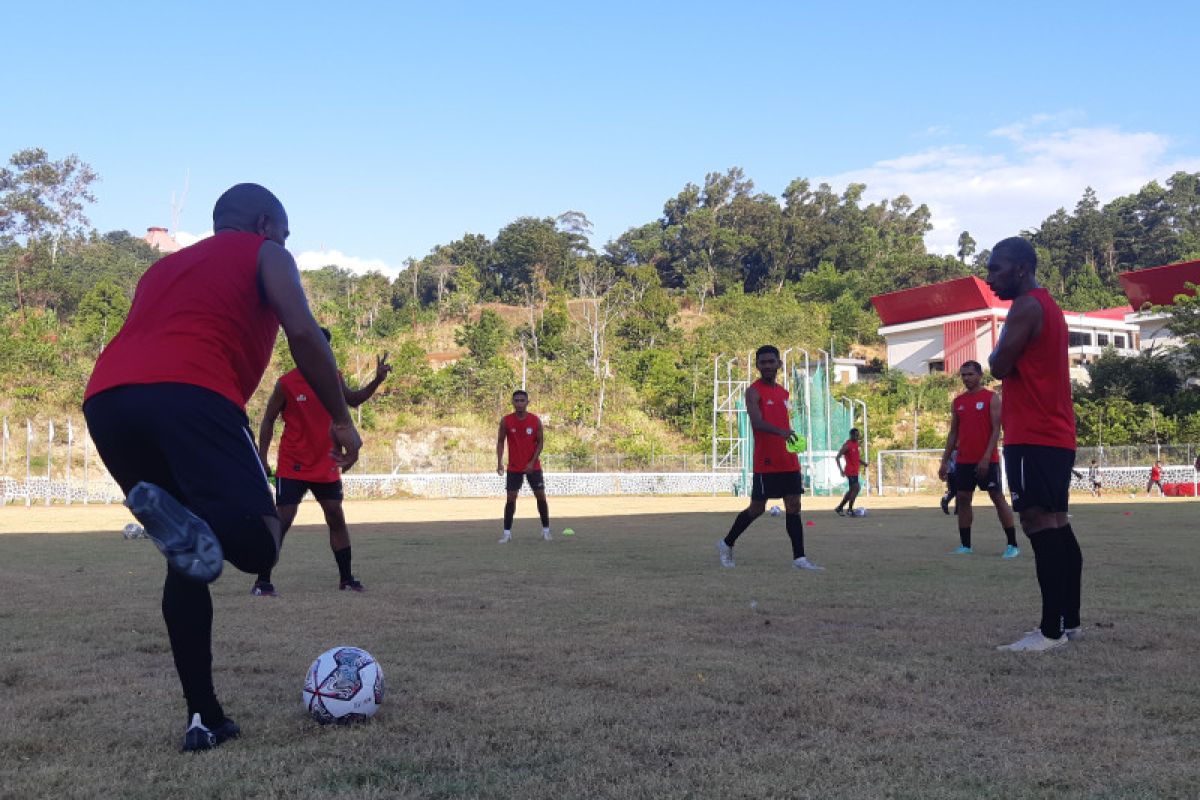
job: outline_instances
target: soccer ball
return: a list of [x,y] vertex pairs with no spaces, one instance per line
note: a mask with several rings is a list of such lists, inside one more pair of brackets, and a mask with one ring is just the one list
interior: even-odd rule
[[313,719],[322,724],[333,722],[344,723],[363,720],[375,714],[384,697],[384,681],[382,668],[369,653],[357,647],[339,646],[322,653],[312,664],[306,676],[303,694],[303,702],[306,710]]
[[778,505],[772,506],[769,510],[769,514],[774,517],[778,517],[782,514],[782,510]]
[[857,508],[852,511],[852,515],[856,517],[864,517],[868,515],[867,509],[863,508]]
[[144,530],[141,525],[134,523],[129,523],[122,529],[122,535],[125,540],[143,538],[145,535]]

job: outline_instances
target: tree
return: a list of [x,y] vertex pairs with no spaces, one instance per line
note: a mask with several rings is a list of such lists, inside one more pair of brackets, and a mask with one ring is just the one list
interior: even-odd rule
[[[11,239],[28,245],[30,241],[47,237],[51,239],[51,262],[56,261],[60,242],[64,237],[82,234],[89,222],[83,212],[85,204],[95,202],[90,186],[99,178],[91,167],[73,154],[59,161],[51,161],[45,151],[39,148],[30,148],[18,152],[10,158],[8,167],[0,168],[0,241]],[[12,261],[16,296],[22,319],[25,314],[25,304],[21,286],[21,270],[27,263],[26,253]]]
[[966,264],[968,259],[976,252],[977,242],[971,236],[968,231],[963,231],[958,238],[958,245],[957,256],[962,264]]

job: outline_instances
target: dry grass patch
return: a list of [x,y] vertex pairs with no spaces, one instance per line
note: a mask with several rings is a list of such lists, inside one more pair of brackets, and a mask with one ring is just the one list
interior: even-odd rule
[[[496,521],[386,522],[354,526],[356,571],[370,589],[365,596],[339,592],[323,529],[303,526],[291,535],[275,577],[280,599],[250,597],[251,579],[231,570],[214,586],[217,690],[246,735],[210,754],[177,754],[184,714],[158,610],[162,560],[147,542],[123,542],[118,532],[0,536],[0,632],[7,647],[0,673],[6,713],[0,716],[0,795],[7,797],[130,797],[381,798],[1188,797],[1200,792],[1200,696],[1195,569],[1200,543],[1189,503],[1081,506],[1074,517],[1085,555],[1085,641],[1039,656],[998,653],[992,648],[1037,622],[1032,558],[1000,561],[1003,535],[983,513],[976,527],[976,556],[950,558],[957,536],[953,521],[936,510],[880,509],[865,519],[841,520],[825,510],[810,512],[809,555],[829,571],[815,574],[791,571],[782,520],[763,517],[740,541],[737,570],[720,570],[713,543],[733,519],[729,511],[569,518],[565,501],[559,521],[578,535],[542,544],[526,502],[513,545],[498,546]],[[366,647],[383,663],[389,694],[373,722],[354,728],[321,729],[303,715],[300,698],[304,669],[319,652],[340,642]]]

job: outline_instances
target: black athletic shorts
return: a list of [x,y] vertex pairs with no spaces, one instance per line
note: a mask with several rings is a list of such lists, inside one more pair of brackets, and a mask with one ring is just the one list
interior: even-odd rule
[[1005,468],[1014,510],[1018,512],[1031,508],[1038,507],[1050,512],[1063,513],[1068,512],[1069,489],[1076,452],[1070,449],[1038,445],[1020,444],[1004,446]]
[[802,495],[804,492],[800,472],[781,472],[777,473],[753,473],[751,499],[755,501],[776,498],[781,498],[791,495]]
[[849,490],[860,489],[860,477],[856,475],[857,476],[847,476],[848,488]]
[[506,472],[506,490],[510,492],[520,491],[527,477],[530,490],[539,491],[544,491],[545,485],[543,472],[540,470],[535,470],[528,473],[522,472],[514,472],[510,471]]
[[317,501],[343,499],[343,486],[341,480],[330,482],[313,482],[276,476],[276,503],[280,506],[298,505],[302,500],[307,492],[311,490],[314,497]]
[[275,546],[262,517],[277,517],[271,490],[243,411],[229,400],[210,390],[187,384],[163,383],[114,387],[89,398],[83,408],[91,437],[108,471],[127,495],[137,482],[145,481],[161,487],[209,524],[220,541],[227,560],[240,570],[254,572],[271,567],[276,557]]
[[952,477],[955,491],[973,493],[976,488],[989,492],[993,489],[999,489],[1001,485],[999,467],[999,463],[993,462],[989,464],[986,477],[982,480],[978,480],[976,470],[978,464],[958,464]]

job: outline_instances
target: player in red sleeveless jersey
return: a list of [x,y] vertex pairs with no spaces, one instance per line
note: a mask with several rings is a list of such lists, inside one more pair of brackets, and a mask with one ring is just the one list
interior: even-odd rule
[[736,567],[732,551],[737,540],[753,521],[763,514],[768,498],[782,498],[784,502],[786,531],[791,543],[794,568],[808,570],[823,570],[806,558],[801,515],[801,498],[803,488],[798,457],[787,449],[787,442],[794,435],[790,422],[790,394],[775,382],[781,364],[779,350],[771,345],[764,345],[757,350],[755,357],[760,378],[748,387],[745,393],[745,405],[754,437],[753,470],[750,505],[738,515],[726,537],[717,543],[721,566],[729,568]]
[[1146,490],[1147,496],[1151,496],[1153,487],[1157,486],[1160,496],[1165,496],[1162,483],[1162,474],[1161,461],[1156,460],[1151,468]]
[[1012,510],[1003,496],[999,471],[999,441],[1001,429],[1001,397],[982,386],[982,367],[977,361],[966,361],[960,369],[960,377],[966,390],[952,400],[950,429],[938,476],[945,481],[950,475],[952,454],[958,451],[953,473],[960,542],[954,554],[968,554],[972,553],[971,530],[973,519],[972,501],[976,487],[987,492],[995,507],[1007,541],[1002,558],[1009,559],[1019,556]]
[[836,454],[835,459],[841,475],[848,480],[848,489],[835,509],[835,513],[841,516],[845,516],[845,508],[852,517],[854,513],[854,502],[860,492],[860,482],[861,458],[859,439],[861,434],[857,428],[852,428],[849,432],[849,437]]
[[1024,238],[1014,237],[999,242],[993,249],[988,262],[987,283],[1000,299],[1013,300],[1001,336],[989,360],[993,375],[1003,380],[1002,424],[1005,442],[1004,460],[1014,508],[1031,543],[1042,601],[1040,626],[1001,650],[1042,651],[1061,646],[1081,635],[1080,611],[1082,554],[1068,518],[1068,497],[1075,456],[1076,436],[1068,356],[1068,334],[1064,315],[1047,291],[1036,283],[1037,255],[1032,245]]
[[[499,544],[509,543],[512,539],[512,524],[518,495],[526,479],[535,497],[542,526],[542,539],[548,542],[552,539],[544,479],[539,458],[544,444],[543,428],[539,418],[527,411],[528,395],[525,390],[516,390],[511,399],[514,412],[502,418],[499,424],[496,449],[497,459],[497,475],[506,475],[506,502],[504,510],[503,531]],[[506,470],[503,461],[504,449],[507,444],[509,457]]]
[[328,443],[341,470],[354,464],[361,444],[341,393],[336,362],[309,309],[294,259],[283,246],[289,232],[287,214],[278,199],[260,185],[238,184],[220,196],[213,210],[214,235],[159,260],[140,278],[126,323],[99,357],[86,389],[83,410],[98,453],[127,497],[126,503],[167,559],[162,610],[190,721],[182,742],[185,752],[212,748],[240,734],[216,698],[212,677],[212,599],[207,585],[219,575],[224,559],[245,572],[256,572],[276,562],[281,534],[279,519],[248,426],[244,407],[261,379],[282,325],[293,357],[332,419]]
[[[350,537],[342,506],[343,492],[339,469],[330,451],[329,438],[330,416],[298,369],[294,369],[279,378],[269,399],[259,428],[258,453],[264,467],[269,470],[269,450],[277,418],[282,414],[284,423],[278,454],[276,472],[276,503],[281,523],[281,542],[293,523],[300,503],[307,492],[311,491],[323,511],[329,531],[329,541],[339,573],[339,589],[361,592],[366,588],[353,575]],[[351,390],[339,374],[343,396],[349,408],[357,408],[372,396],[391,371],[386,354],[377,358],[375,377],[359,390]],[[272,568],[260,571],[250,593],[256,596],[278,596],[272,581]],[[326,340],[331,341],[330,330],[321,328]]]

